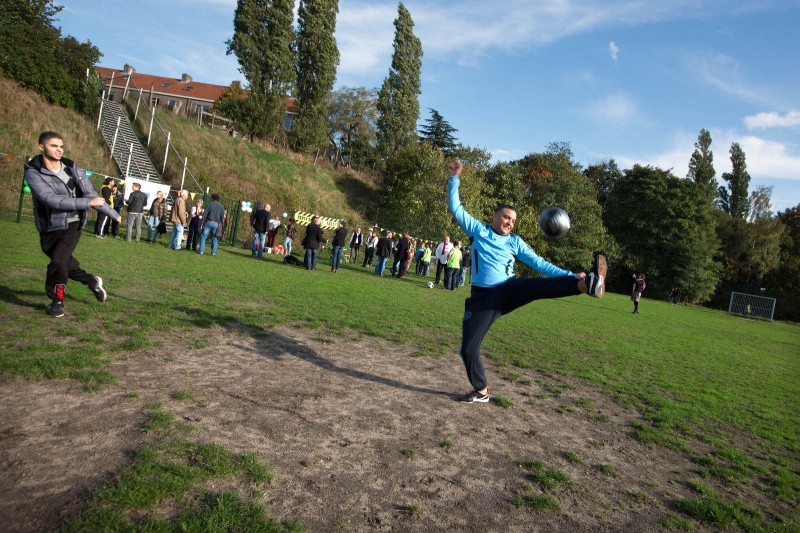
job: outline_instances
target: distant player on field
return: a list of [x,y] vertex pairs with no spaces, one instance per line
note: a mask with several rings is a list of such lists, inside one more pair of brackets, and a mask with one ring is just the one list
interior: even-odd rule
[[[473,390],[458,399],[462,401],[486,403],[490,398],[483,366],[480,356],[480,346],[491,325],[501,316],[537,299],[564,297],[583,293],[599,298],[603,297],[607,265],[603,255],[596,255],[590,272],[576,274],[553,265],[537,255],[518,235],[511,233],[517,218],[516,209],[509,205],[502,205],[496,209],[491,224],[479,222],[466,212],[459,199],[460,173],[464,167],[458,160],[448,164],[450,174],[448,185],[448,207],[457,222],[469,238],[471,245],[471,296],[465,300],[465,312],[462,325],[462,343],[460,351]],[[514,276],[514,265],[516,258],[549,278],[518,278]]]

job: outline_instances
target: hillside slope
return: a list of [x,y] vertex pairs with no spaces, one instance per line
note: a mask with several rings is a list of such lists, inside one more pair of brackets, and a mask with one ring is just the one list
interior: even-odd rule
[[[194,122],[159,109],[155,114],[163,129],[171,133],[171,143],[183,158],[188,158],[188,167],[198,180],[200,187],[227,197],[254,202],[258,201],[271,203],[274,212],[309,211],[330,217],[345,218],[351,227],[367,224],[374,214],[377,203],[376,184],[367,177],[335,171],[313,163],[313,158],[255,145],[246,140],[232,138],[223,132],[199,126]],[[55,130],[65,136],[66,156],[77,161],[85,168],[108,175],[119,176],[119,171],[111,160],[93,121],[73,112],[47,103],[38,95],[22,88],[12,81],[0,77],[0,152],[14,154],[35,154],[38,134],[45,130]],[[176,187],[180,186],[182,162],[171,153],[163,180]],[[151,156],[159,169],[163,162],[165,142],[155,132],[151,141]],[[149,126],[149,114],[139,113],[139,128],[146,133]],[[187,179],[186,188],[196,192],[198,187]]]

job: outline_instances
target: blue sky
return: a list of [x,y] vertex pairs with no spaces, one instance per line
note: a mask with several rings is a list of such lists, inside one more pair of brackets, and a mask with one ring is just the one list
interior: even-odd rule
[[[645,2],[638,0],[415,0],[405,2],[423,46],[421,121],[429,117],[429,107],[437,110],[457,131],[456,136],[463,144],[489,149],[497,160],[512,160],[545,148],[551,142],[570,142],[577,160],[585,166],[613,157],[623,169],[636,163],[657,165],[684,177],[701,128],[710,130],[717,178],[730,171],[729,148],[738,141],[746,155],[752,190],[758,185],[773,186],[773,211],[800,204],[800,23],[800,3],[794,0],[668,0]],[[90,39],[104,54],[100,65],[120,69],[126,62],[142,73],[176,77],[188,72],[195,80],[226,85],[241,77],[235,57],[225,55],[225,40],[231,37],[236,0],[139,0],[135,2],[63,0],[64,9],[57,17],[63,32],[84,41]],[[397,2],[380,0],[364,1],[340,0],[336,36],[341,55],[337,85],[379,87],[390,67]]]

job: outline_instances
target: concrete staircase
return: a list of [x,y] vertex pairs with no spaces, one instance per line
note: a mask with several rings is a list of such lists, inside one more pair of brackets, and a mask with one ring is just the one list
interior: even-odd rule
[[100,119],[99,128],[116,163],[124,180],[128,177],[161,183],[160,175],[153,164],[135,133],[125,113],[118,102],[107,100],[101,100],[102,112]]

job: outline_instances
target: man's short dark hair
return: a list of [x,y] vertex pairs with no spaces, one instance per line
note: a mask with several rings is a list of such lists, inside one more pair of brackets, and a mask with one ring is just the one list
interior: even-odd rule
[[220,198],[218,194],[215,193],[211,195],[212,202],[213,201],[219,201]]
[[499,206],[495,209],[494,213],[496,213],[503,209],[508,209],[513,211],[517,214],[517,211],[515,207],[509,204],[503,204]]
[[138,190],[141,189],[141,184],[139,183],[133,183],[132,186],[133,188]]
[[50,131],[46,131],[41,133],[38,140],[38,145],[43,145],[49,140],[54,138],[59,139],[63,141],[63,137],[59,134],[55,132]]

